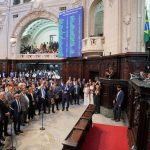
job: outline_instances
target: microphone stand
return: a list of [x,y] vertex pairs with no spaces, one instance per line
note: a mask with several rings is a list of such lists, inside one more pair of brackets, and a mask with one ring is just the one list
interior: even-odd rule
[[43,126],[44,112],[44,107],[43,106],[44,100],[43,98],[42,109],[42,128],[41,126],[40,130],[45,130],[45,128]]
[[12,133],[13,127],[13,122],[11,118],[11,147],[6,150],[16,150],[16,147],[14,147],[13,140],[13,131]]

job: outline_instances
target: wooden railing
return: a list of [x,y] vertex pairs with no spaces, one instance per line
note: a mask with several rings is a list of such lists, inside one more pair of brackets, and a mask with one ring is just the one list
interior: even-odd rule
[[63,150],[80,150],[81,147],[87,133],[92,126],[92,116],[95,111],[95,105],[90,104],[84,112],[80,118],[71,131],[66,138],[62,144],[63,144]]
[[62,59],[58,57],[58,53],[53,53],[51,54],[17,54],[13,57],[17,60],[21,60],[19,59],[24,60],[45,60],[58,59]]

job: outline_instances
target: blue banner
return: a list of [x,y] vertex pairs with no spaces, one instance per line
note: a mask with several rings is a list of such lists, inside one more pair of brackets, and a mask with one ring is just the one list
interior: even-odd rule
[[59,49],[58,53],[59,57],[63,58],[74,57],[81,57],[82,53],[81,51],[82,49],[82,38],[83,14],[83,7],[79,7],[77,8],[71,9],[60,13],[59,18]]

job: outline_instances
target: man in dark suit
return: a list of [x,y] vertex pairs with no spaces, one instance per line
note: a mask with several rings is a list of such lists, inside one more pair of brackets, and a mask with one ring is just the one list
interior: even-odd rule
[[77,103],[79,106],[79,97],[80,91],[80,87],[77,81],[75,81],[74,90],[74,99],[75,105]]
[[39,116],[42,108],[45,114],[46,112],[46,95],[45,82],[43,81],[40,86],[38,90],[38,94],[37,92],[38,98],[38,102]]
[[116,120],[114,121],[119,122],[120,121],[121,113],[121,108],[124,98],[124,91],[123,93],[122,88],[119,84],[117,87],[117,92],[118,90],[115,100],[113,101],[114,105],[114,110],[113,108],[114,115],[114,119],[112,120]]
[[69,106],[69,102],[70,92],[69,82],[66,82],[66,85],[63,87],[62,92],[62,111],[64,111],[65,107],[65,103],[67,103],[66,107],[66,111],[68,111]]
[[[7,136],[12,136],[7,132],[8,128],[9,116],[9,115],[4,115],[4,135]],[[5,113],[9,113],[10,109],[10,105],[8,101],[4,98],[3,102],[5,106],[4,105]]]
[[14,122],[14,130],[16,135],[20,134],[18,133],[22,133],[24,132],[20,130],[21,118],[21,109],[20,98],[20,94],[17,93],[14,95],[15,99],[12,103],[11,106],[13,110],[12,111]]
[[7,110],[7,109],[4,103],[5,96],[4,95],[5,93],[4,92],[0,92],[0,142],[0,146],[3,146],[5,144],[1,143],[1,141],[5,140],[4,139],[3,134],[3,127],[4,119],[5,117],[10,115],[9,111],[8,113]]
[[27,96],[29,100],[29,104],[28,113],[28,117],[29,121],[31,119],[33,119],[35,110],[33,109],[35,109],[34,104],[35,106],[35,103],[33,95],[33,91],[32,87],[29,87],[28,90]]

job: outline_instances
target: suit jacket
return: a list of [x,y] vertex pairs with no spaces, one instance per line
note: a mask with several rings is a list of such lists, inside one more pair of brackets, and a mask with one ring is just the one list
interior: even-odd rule
[[29,107],[33,106],[34,101],[34,97],[31,97],[33,96],[29,93],[28,92],[27,96],[29,100]]
[[[74,88],[74,94],[80,95],[79,94],[80,90],[80,86],[79,85],[75,85]],[[77,90],[77,91],[76,92],[76,90]]]
[[5,112],[5,105],[1,99],[0,102],[0,122],[2,122],[4,118]]
[[54,98],[54,94],[52,90],[51,93],[49,90],[47,93],[47,99],[50,100],[52,98]]
[[[40,89],[42,88],[38,89],[37,96],[38,94],[38,98],[42,98],[42,89]],[[46,90],[44,88],[45,94],[45,99],[46,97]]]
[[14,99],[13,95],[9,92],[7,92],[6,96],[5,96],[7,101],[8,101],[10,105],[12,103]]
[[70,87],[67,85],[65,85],[62,90],[63,92],[62,91],[63,96],[70,96]]
[[124,99],[124,93],[121,89],[117,94],[116,99],[116,104],[121,106]]
[[20,112],[16,101],[15,99],[11,104],[11,107],[15,110],[12,110],[12,113],[13,117],[18,118],[20,114],[21,108],[21,103],[20,106]]
[[29,103],[26,98],[23,94],[22,92],[20,95],[20,102],[22,111],[26,111],[28,108]]

